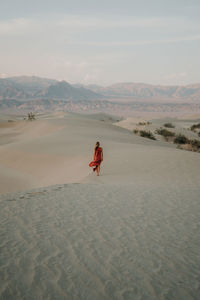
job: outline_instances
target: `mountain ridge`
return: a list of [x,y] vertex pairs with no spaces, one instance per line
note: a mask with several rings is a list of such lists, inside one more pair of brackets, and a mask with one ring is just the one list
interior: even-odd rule
[[178,98],[191,98],[191,100],[195,100],[200,99],[200,83],[192,84],[183,86],[177,85],[153,85],[144,83],[122,82],[123,83],[118,83],[105,87],[94,85],[90,85],[88,86],[91,90],[109,97],[123,97],[146,98],[157,98],[162,97],[173,98],[177,99]]
[[95,99],[119,97],[131,97],[137,99],[151,99],[164,98],[162,97],[173,99],[184,99],[188,98],[189,101],[200,99],[200,83],[197,83],[185,85],[156,85],[143,83],[127,82],[121,82],[112,84],[104,87],[104,86],[93,84],[86,85],[80,84],[71,84],[65,81],[59,81],[54,79],[42,78],[34,76],[20,76],[16,77],[12,77],[0,79],[0,99],[9,99],[13,98],[20,99],[37,99],[42,97],[56,99],[68,99],[75,100],[84,99],[88,100],[93,98]]
[[65,81],[59,81],[51,79],[36,77],[23,76],[4,79],[0,79],[0,110],[2,111],[14,109],[20,111],[52,111],[59,110],[79,112],[115,112],[119,115],[121,112],[130,113],[128,112],[143,111],[164,112],[193,111],[200,110],[200,84],[192,84],[185,86],[171,86],[153,85],[142,83],[118,83],[105,87],[94,85],[71,84]]
[[48,99],[60,99],[64,100],[68,99],[73,100],[80,100],[87,99],[85,100],[102,98],[103,96],[99,94],[84,87],[75,87],[65,81],[58,81],[51,79],[42,78],[31,76],[33,77],[23,76],[15,77],[0,79],[0,100],[9,100],[14,98],[18,100],[30,100],[43,98]]

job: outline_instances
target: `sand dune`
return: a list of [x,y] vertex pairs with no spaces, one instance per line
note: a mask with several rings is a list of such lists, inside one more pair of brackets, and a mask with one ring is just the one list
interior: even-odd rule
[[[80,179],[89,172],[88,168],[85,166],[86,174],[84,171],[82,165],[85,165],[81,152],[79,153],[79,149],[77,143],[73,144],[73,133],[68,128],[67,120],[62,121],[62,118],[56,118],[54,117],[43,120],[38,120],[31,122],[25,121],[16,122],[11,128],[1,129],[0,163],[1,167],[0,176],[3,177],[7,168],[12,178],[16,176],[16,187],[12,185],[12,191],[21,189],[27,188],[27,177],[31,177],[31,181],[29,187],[36,187],[71,181]],[[10,192],[10,183],[8,177],[7,184],[0,182],[0,192]],[[21,180],[20,186],[17,184],[19,176]],[[74,138],[78,141],[78,136]],[[77,172],[77,168],[79,168],[79,172]],[[23,180],[25,185],[23,188]]]
[[[1,144],[0,149],[0,232],[1,244],[0,267],[0,299],[73,299],[78,300],[133,299],[199,299],[200,253],[199,227],[200,197],[200,154],[176,149],[175,145],[160,141],[152,141],[136,136],[129,130],[113,125],[108,117],[93,118],[74,114],[41,116],[35,122],[20,121],[9,127],[2,127],[0,131]],[[104,149],[104,159],[101,176],[97,178],[87,164],[92,160],[94,144],[99,139]]]
[[[134,181],[143,182],[152,182],[157,180],[164,184],[168,182],[176,182],[182,184],[187,184],[187,179],[192,176],[195,185],[198,181],[199,155],[195,153],[188,153],[175,149],[175,145],[159,141],[152,141],[135,136],[133,133],[115,126],[110,123],[110,118],[105,118],[103,123],[97,114],[97,120],[90,117],[73,114],[67,114],[58,118],[54,115],[31,122],[25,121],[18,121],[11,127],[1,129],[0,166],[1,166],[0,177],[3,178],[5,174],[10,174],[6,179],[7,184],[0,182],[0,191],[4,193],[9,192],[11,187],[10,176],[12,183],[15,177],[17,184],[12,184],[12,191],[17,191],[29,188],[46,186],[54,184],[72,182],[92,182],[97,179],[90,175],[91,171],[88,167],[88,163],[92,160],[94,143],[98,140],[102,142],[105,153],[105,159],[102,170],[103,175],[99,181],[105,182],[130,182]],[[129,129],[133,126],[133,121],[127,120],[116,123]],[[162,120],[160,120],[150,126],[158,127]],[[20,186],[17,182],[20,176]]]

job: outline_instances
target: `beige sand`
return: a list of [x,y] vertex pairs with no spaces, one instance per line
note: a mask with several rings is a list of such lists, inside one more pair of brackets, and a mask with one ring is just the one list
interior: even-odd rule
[[[47,118],[30,122],[31,121],[17,121],[12,123],[12,127],[2,126],[0,133],[1,142],[0,153],[0,163],[1,169],[0,174],[0,178],[5,179],[0,181],[0,192],[2,193],[13,191],[23,190],[25,188],[37,187],[59,183],[71,182],[79,180],[88,174],[89,170],[85,164],[84,151],[83,154],[79,151],[78,137],[77,135],[73,136],[73,133],[68,125],[68,120],[60,117],[56,118],[54,115]],[[14,177],[16,181],[14,184]]]
[[[45,116],[33,122],[16,122],[15,127],[1,128],[0,163],[0,189],[2,193],[0,203],[0,231],[1,243],[0,272],[1,276],[0,299],[74,299],[78,300],[123,299],[199,299],[200,257],[200,242],[199,238],[200,218],[200,184],[200,154],[176,149],[175,145],[160,141],[152,141],[136,136],[132,132],[106,121],[96,120],[90,117],[73,114]],[[97,177],[88,166],[93,154],[94,143],[99,139],[104,149],[104,159],[101,176]]]
[[[103,122],[97,114],[97,120],[90,117],[73,114],[58,115],[44,116],[35,121],[17,121],[8,126],[7,128],[3,127],[0,132],[1,141],[0,152],[0,192],[2,193],[18,191],[29,188],[46,186],[54,184],[72,182],[91,182],[98,180],[93,176],[88,176],[92,171],[88,167],[88,163],[92,160],[94,143],[98,140],[102,142],[105,152],[105,163],[103,164],[102,175],[98,182],[130,182],[134,181],[143,182],[151,182],[159,179],[164,184],[173,178],[176,183],[185,184],[184,177],[187,179],[189,175],[194,181],[195,185],[198,181],[199,155],[195,153],[188,153],[175,149],[175,145],[163,142],[147,140],[136,136],[132,133],[112,125],[109,118]],[[118,125],[130,129],[136,124],[144,119],[130,119],[115,123]],[[153,124],[146,126],[155,129],[157,128],[165,121],[159,120]],[[181,130],[183,130],[184,124],[181,124]],[[186,128],[185,131],[189,132]]]

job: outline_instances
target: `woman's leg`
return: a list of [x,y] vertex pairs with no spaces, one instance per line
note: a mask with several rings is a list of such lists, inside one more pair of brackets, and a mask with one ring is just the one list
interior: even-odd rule
[[96,171],[97,169],[97,176],[99,176],[100,170],[100,165],[98,165]]

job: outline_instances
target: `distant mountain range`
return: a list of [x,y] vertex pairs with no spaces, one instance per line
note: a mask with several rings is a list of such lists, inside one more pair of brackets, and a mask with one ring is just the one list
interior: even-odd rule
[[131,97],[137,99],[155,99],[159,98],[160,100],[168,98],[169,99],[181,99],[196,100],[200,100],[200,84],[189,85],[185,86],[168,86],[152,85],[140,83],[117,83],[119,84],[114,84],[107,87],[103,87],[96,85],[88,85],[87,88],[95,92],[103,95],[106,97]]
[[75,87],[64,81],[58,81],[54,80],[35,77],[28,77],[22,76],[24,77],[15,77],[3,79],[0,79],[0,100],[10,99],[21,100],[46,99],[51,99],[74,100],[80,100],[101,99],[103,96],[95,92],[83,87]]
[[99,111],[120,113],[122,111],[152,111],[171,111],[189,109],[189,106],[193,110],[200,109],[200,84],[189,85],[185,86],[168,86],[152,85],[140,83],[119,83],[104,87],[96,85],[90,85],[84,86],[80,84],[73,85],[66,82],[36,77],[20,76],[22,77],[16,77],[0,79],[0,110],[30,111],[51,111],[60,110],[80,112],[99,112]]

